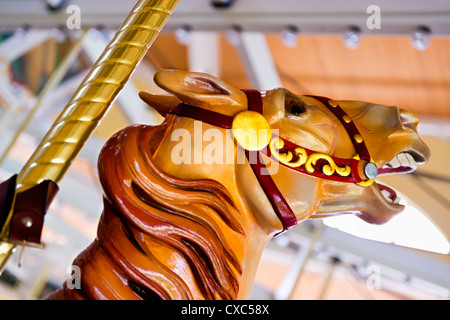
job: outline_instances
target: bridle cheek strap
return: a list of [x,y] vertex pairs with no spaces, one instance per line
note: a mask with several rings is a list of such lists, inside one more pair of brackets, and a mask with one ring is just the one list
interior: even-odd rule
[[[262,161],[260,151],[253,151],[245,150],[246,155],[252,169],[261,187],[269,201],[275,213],[283,225],[283,232],[293,227],[297,224],[297,220],[295,214],[286,200],[282,195],[272,178],[270,174],[268,174],[265,163]],[[256,90],[241,90],[247,95],[248,103],[248,110],[263,114],[263,101],[260,92]],[[256,153],[253,155],[250,153]]]
[[[355,148],[358,156],[353,159],[346,159],[334,157],[304,148],[280,137],[273,136],[268,147],[258,151],[250,151],[246,150],[246,154],[253,171],[280,221],[283,223],[283,232],[296,225],[297,221],[295,214],[275,184],[260,156],[261,151],[270,157],[275,158],[284,166],[292,170],[324,179],[357,184],[364,186],[372,184],[378,172],[376,165],[373,163],[367,148],[357,128],[351,119],[340,106],[329,98],[309,95],[309,97],[315,98],[331,111],[340,121],[346,130]],[[247,95],[248,105],[248,110],[263,114],[263,102],[260,91],[254,90],[241,90]],[[280,156],[281,152],[288,155],[287,159]],[[252,152],[257,154],[253,157],[249,157]],[[361,176],[360,172],[364,172],[365,176]]]
[[[295,171],[321,178],[336,181],[356,183],[362,185],[370,185],[377,174],[377,169],[371,158],[364,142],[355,125],[342,109],[328,98],[316,96],[310,96],[321,102],[340,120],[350,137],[358,154],[358,158],[350,159],[345,159],[333,157],[304,148],[282,138],[273,136],[267,148],[253,151],[244,148],[247,159],[261,187],[269,201],[275,213],[283,225],[283,232],[293,227],[297,224],[296,216],[288,203],[281,193],[270,175],[262,158],[261,152],[269,157],[275,158],[284,166]],[[180,104],[170,111],[170,114],[187,117],[207,123],[211,125],[226,129],[232,129],[234,117],[224,115],[219,113],[188,105]],[[241,90],[246,94],[248,102],[248,110],[263,116],[263,101],[259,90]],[[366,178],[359,175],[361,171],[365,173]]]

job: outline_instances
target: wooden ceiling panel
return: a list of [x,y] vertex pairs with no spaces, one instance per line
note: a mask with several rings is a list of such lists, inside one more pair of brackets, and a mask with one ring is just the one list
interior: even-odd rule
[[174,34],[170,33],[165,33],[159,35],[147,53],[146,58],[158,69],[170,69],[187,70],[187,47],[180,44],[175,40]]
[[429,48],[423,52],[412,48],[408,37],[363,37],[358,49],[352,50],[345,47],[340,36],[300,36],[297,47],[291,49],[284,46],[278,35],[268,35],[267,38],[284,86],[298,93],[325,95],[337,99],[348,99],[372,101],[383,104],[399,106],[420,114],[439,116],[450,116],[450,108],[447,103],[450,99],[450,39],[433,39]]
[[[415,50],[411,45],[408,36],[370,36],[362,37],[359,48],[354,50],[345,47],[339,35],[300,35],[296,48],[288,48],[282,42],[278,34],[267,34],[266,37],[282,82],[285,87],[298,94],[316,94],[338,99],[360,100],[401,107],[422,115],[450,117],[450,58],[450,38],[433,38],[430,47],[424,51]],[[176,42],[172,34],[164,34],[159,37],[149,52],[149,58],[159,68],[173,68],[187,70],[186,48]],[[237,49],[232,46],[222,36],[221,47],[221,79],[242,88],[251,86],[250,85]]]

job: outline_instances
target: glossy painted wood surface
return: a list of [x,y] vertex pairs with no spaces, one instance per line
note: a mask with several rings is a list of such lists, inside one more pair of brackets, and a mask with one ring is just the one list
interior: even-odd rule
[[[271,238],[282,230],[282,224],[275,214],[248,163],[237,162],[239,148],[235,143],[230,132],[189,118],[168,114],[160,126],[135,125],[124,129],[111,137],[102,150],[99,160],[99,174],[104,193],[104,211],[98,227],[98,236],[92,244],[74,260],[74,264],[81,268],[81,289],[69,289],[66,284],[50,298],[87,299],[244,299],[249,297],[258,263],[265,246]],[[271,176],[294,212],[299,223],[307,219],[349,213],[354,214],[370,223],[383,223],[402,211],[403,206],[394,203],[382,195],[383,186],[377,183],[367,186],[329,180],[305,175],[281,166]],[[342,158],[353,158],[355,149],[344,127],[325,106],[313,97],[297,96],[281,88],[262,93],[265,117],[273,130],[278,130],[280,136],[306,148]],[[365,102],[337,101],[358,128],[376,165],[381,169],[402,152],[412,153],[416,162],[425,162],[429,157],[429,151],[416,132],[418,119],[408,111]],[[181,101],[188,104],[229,115],[235,114],[247,109],[247,102],[241,91],[210,75],[175,71],[163,71],[155,78],[157,83],[178,99],[142,94],[146,101],[165,114],[169,105]],[[181,142],[173,134],[182,132],[192,140],[187,151],[191,157],[180,163],[174,160]],[[213,131],[217,140],[222,139],[220,157],[211,162],[212,153],[205,152],[213,140],[204,138]],[[302,104],[306,112],[295,115],[292,111],[293,104]],[[399,173],[401,169],[395,169],[390,173]]]

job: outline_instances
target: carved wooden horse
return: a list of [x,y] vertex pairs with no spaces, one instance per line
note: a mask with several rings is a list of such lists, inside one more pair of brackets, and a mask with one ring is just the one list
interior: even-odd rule
[[337,101],[315,96],[298,96],[282,88],[264,92],[239,90],[210,75],[177,71],[161,71],[155,77],[155,83],[173,95],[157,95],[143,92],[140,96],[166,118],[159,126],[133,125],[115,134],[105,145],[99,158],[99,174],[104,193],[104,210],[98,228],[98,235],[94,242],[73,261],[81,270],[81,289],[69,289],[66,284],[48,298],[57,299],[244,299],[249,297],[261,253],[270,239],[305,219],[326,217],[346,213],[354,214],[370,223],[383,223],[403,210],[394,191],[374,181],[376,175],[412,172],[418,163],[424,163],[429,157],[429,151],[416,132],[418,120],[412,113],[397,108],[353,101]]

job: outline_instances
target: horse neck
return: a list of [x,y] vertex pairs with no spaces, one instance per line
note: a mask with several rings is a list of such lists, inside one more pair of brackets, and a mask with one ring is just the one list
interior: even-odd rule
[[196,180],[207,179],[219,182],[230,194],[232,200],[240,214],[240,219],[245,229],[255,230],[259,227],[261,232],[271,237],[279,231],[280,223],[267,201],[260,201],[262,190],[246,158],[245,152],[236,145],[231,130],[219,128],[187,118],[173,117],[165,122],[162,138],[155,142],[154,160],[156,165],[165,172],[176,177],[188,180]]
[[[266,244],[273,237],[273,231],[262,227],[257,214],[268,211],[267,215],[271,214],[267,207],[259,207],[255,206],[249,207],[248,194],[243,194],[241,180],[255,179],[250,166],[245,164],[245,159],[239,158],[236,146],[229,130],[221,129],[196,121],[180,118],[175,121],[169,121],[163,138],[155,149],[155,163],[162,170],[179,178],[190,180],[198,180],[207,179],[217,181],[228,191],[238,214],[236,217],[242,226],[244,235],[239,241],[232,244],[238,254],[240,262],[243,267],[241,276],[239,280],[239,298],[248,298],[250,294],[259,261]],[[179,155],[182,150],[183,158]]]

